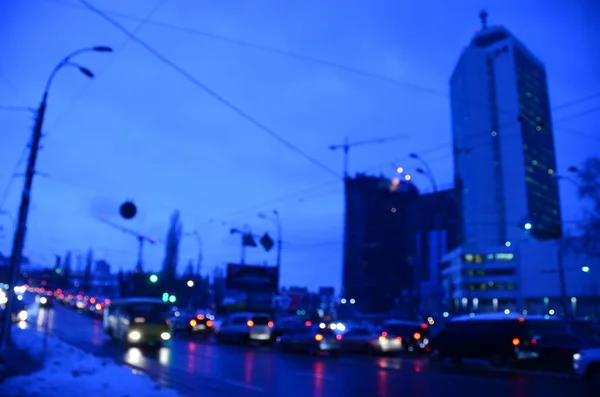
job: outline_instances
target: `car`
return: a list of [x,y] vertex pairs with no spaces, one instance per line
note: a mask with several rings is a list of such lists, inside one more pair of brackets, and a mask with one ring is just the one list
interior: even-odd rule
[[387,354],[400,353],[403,349],[402,336],[389,335],[387,331],[378,332],[372,328],[362,327],[354,327],[344,333],[341,342],[341,349],[346,352],[372,355]]
[[276,347],[282,351],[307,353],[312,356],[316,355],[320,355],[324,353],[334,357],[338,356],[341,349],[341,345],[342,335],[336,333],[332,330],[328,328],[323,328],[313,326],[298,330],[294,333],[281,336],[276,339]]
[[584,349],[573,355],[573,370],[578,376],[587,381],[594,387],[600,388],[600,348],[594,348],[592,349]]
[[[14,323],[24,322],[28,320],[29,316],[28,309],[27,305],[21,300],[15,299],[12,304],[11,317],[11,321]],[[5,311],[5,305],[0,306],[1,312]]]
[[524,317],[494,313],[454,317],[444,325],[438,334],[432,337],[431,346],[434,357],[440,359],[448,358],[458,365],[464,359],[488,359],[492,366],[501,368],[517,361],[536,359],[539,355],[535,350],[535,344],[537,343],[535,330],[528,324]]
[[41,308],[49,309],[53,307],[54,301],[53,297],[42,295],[37,295],[35,299],[35,301],[39,306]]
[[269,314],[261,313],[237,313],[232,315],[220,325],[218,332],[215,333],[215,338],[220,342],[240,343],[257,342],[270,344],[272,339],[272,330],[275,325]]

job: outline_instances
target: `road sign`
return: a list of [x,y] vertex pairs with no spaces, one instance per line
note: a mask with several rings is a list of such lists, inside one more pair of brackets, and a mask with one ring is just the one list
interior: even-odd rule
[[271,238],[268,234],[269,233],[265,233],[261,238],[260,241],[260,243],[267,252],[268,252],[273,248],[274,244],[273,240]]

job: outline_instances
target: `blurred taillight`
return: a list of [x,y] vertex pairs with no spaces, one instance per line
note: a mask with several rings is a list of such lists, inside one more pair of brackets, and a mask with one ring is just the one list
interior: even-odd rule
[[194,319],[193,318],[190,322],[190,326],[194,327],[195,326],[197,325],[197,321]]
[[512,343],[514,346],[518,346],[520,344],[520,340],[517,338],[513,338],[512,341]]
[[95,302],[96,304],[96,298],[92,297],[90,300],[90,303],[94,304]]
[[208,327],[212,327],[213,326],[213,322],[210,320],[209,319],[206,323],[207,328]]
[[252,320],[248,320],[247,322],[247,326],[250,327],[251,327],[255,324],[254,323]]
[[537,342],[538,341],[534,338],[531,339],[531,344],[536,344]]
[[342,340],[342,335],[338,334],[337,333],[336,338],[339,342],[340,341]]
[[423,323],[422,325],[421,323],[421,328],[423,329],[427,329],[428,328],[428,324]]
[[273,321],[269,321],[268,323],[268,327],[272,328],[274,327],[274,323]]
[[65,298],[64,294],[61,293],[59,296],[60,299],[64,299]]
[[105,299],[105,303],[106,305],[110,304],[110,299]]
[[518,317],[518,322],[522,323],[525,322],[525,318],[521,317],[519,319]]
[[199,314],[198,316],[197,314],[197,319],[200,320],[204,320],[205,316],[201,314]]
[[397,335],[396,340],[401,341],[402,341],[402,337],[398,336]]
[[381,333],[382,338],[383,337],[387,337],[388,333],[384,331],[384,332]]
[[305,321],[304,325],[308,327],[312,326],[312,322],[310,321]]
[[323,335],[319,334],[315,335],[315,340],[318,341],[322,341],[323,339]]
[[413,336],[415,340],[421,339],[421,334],[417,332],[416,334],[415,332]]

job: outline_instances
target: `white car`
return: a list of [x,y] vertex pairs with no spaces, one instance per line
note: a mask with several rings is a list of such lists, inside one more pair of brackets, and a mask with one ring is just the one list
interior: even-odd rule
[[574,371],[577,375],[593,384],[595,386],[600,387],[600,348],[589,349],[583,350],[573,355],[573,367]]

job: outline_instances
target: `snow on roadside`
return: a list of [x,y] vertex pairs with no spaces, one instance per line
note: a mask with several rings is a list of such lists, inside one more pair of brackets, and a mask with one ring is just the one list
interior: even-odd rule
[[[181,395],[173,390],[164,388],[146,376],[135,373],[129,368],[118,365],[110,359],[100,358],[76,348],[52,336],[48,336],[46,343],[46,357],[43,369],[30,375],[7,378],[0,386],[0,395],[4,397],[31,396],[43,396],[96,397],[108,396],[113,397],[181,397]],[[44,336],[32,329],[13,328],[13,339],[18,347],[27,351],[35,357],[42,357]]]

